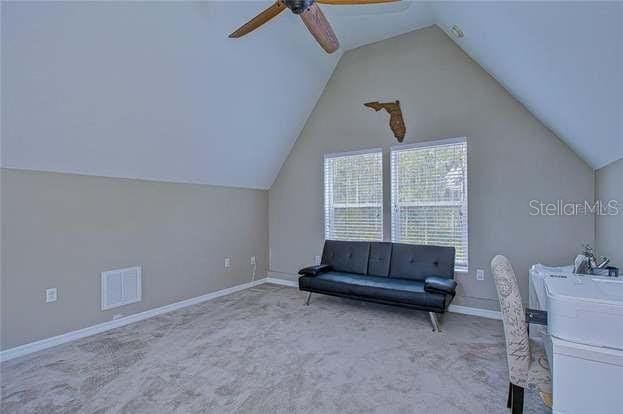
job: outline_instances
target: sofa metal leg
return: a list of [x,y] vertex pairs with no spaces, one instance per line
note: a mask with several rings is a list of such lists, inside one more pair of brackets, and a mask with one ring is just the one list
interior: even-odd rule
[[305,303],[306,306],[309,306],[310,300],[312,293],[313,292],[308,292],[308,293]]
[[429,312],[429,314],[432,326],[433,326],[433,331],[436,332],[440,332],[437,316],[434,312]]

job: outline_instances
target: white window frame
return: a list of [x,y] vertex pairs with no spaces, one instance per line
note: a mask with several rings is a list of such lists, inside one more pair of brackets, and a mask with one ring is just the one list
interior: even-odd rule
[[[347,156],[360,155],[380,153],[381,157],[381,163],[383,163],[383,148],[374,148],[368,149],[324,154],[322,162],[323,186],[323,202],[324,240],[329,240],[329,228],[333,226],[333,214],[330,216],[331,223],[327,223],[327,216],[328,202],[327,197],[328,191],[327,187],[333,184],[328,182],[328,178],[326,174],[326,163],[327,159],[343,157]],[[381,219],[381,237],[378,241],[384,241],[384,172],[382,167],[381,169],[381,200],[380,204],[372,203],[368,205],[360,204],[352,205],[343,203],[331,204],[332,207],[331,212],[333,213],[336,206],[339,207],[380,207],[381,211],[380,215]]]
[[401,205],[414,206],[443,207],[444,206],[460,206],[462,214],[464,218],[465,230],[462,235],[462,243],[465,249],[465,263],[455,262],[455,272],[460,272],[465,273],[469,271],[469,248],[468,197],[468,164],[467,155],[468,149],[466,137],[451,138],[392,146],[390,149],[391,215],[391,242],[400,243],[397,232],[400,227],[400,219],[399,210],[401,206],[398,206],[396,182],[395,178],[397,173],[394,158],[394,153],[417,148],[430,148],[461,143],[466,145],[466,156],[464,180],[465,196],[464,202],[415,202]]

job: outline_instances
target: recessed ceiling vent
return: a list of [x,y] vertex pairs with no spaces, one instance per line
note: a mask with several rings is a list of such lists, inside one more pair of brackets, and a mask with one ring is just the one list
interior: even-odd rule
[[140,266],[133,267],[103,272],[101,274],[101,309],[105,310],[141,301],[141,276],[142,270]]

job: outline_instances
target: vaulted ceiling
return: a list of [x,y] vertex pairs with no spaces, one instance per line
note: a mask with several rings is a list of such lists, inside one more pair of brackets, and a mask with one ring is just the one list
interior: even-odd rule
[[465,31],[465,37],[456,41],[460,46],[538,118],[551,129],[595,169],[623,157],[623,36],[620,31],[620,24],[623,19],[623,2],[494,2],[433,3],[434,17],[437,24],[446,30],[456,23]]
[[319,48],[296,16],[286,12],[249,36],[237,40],[227,39],[227,34],[271,3],[263,2],[124,2],[2,3],[2,165],[7,167],[269,189],[343,51],[433,24],[446,30],[455,23],[466,33],[457,43],[542,121],[551,128],[595,169],[623,156],[623,39],[616,30],[623,14],[622,3],[443,3],[407,2],[369,6],[322,6],[343,46],[334,55],[327,55]]

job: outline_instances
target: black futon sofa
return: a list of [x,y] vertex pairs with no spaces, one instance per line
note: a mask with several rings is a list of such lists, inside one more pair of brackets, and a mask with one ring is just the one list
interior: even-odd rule
[[304,268],[299,271],[299,290],[310,292],[305,303],[308,305],[312,292],[418,309],[428,311],[435,331],[439,330],[436,314],[445,312],[455,295],[456,284],[454,277],[455,249],[451,247],[444,247],[425,245],[414,245],[383,242],[339,241],[326,240],[323,250],[321,264]]

